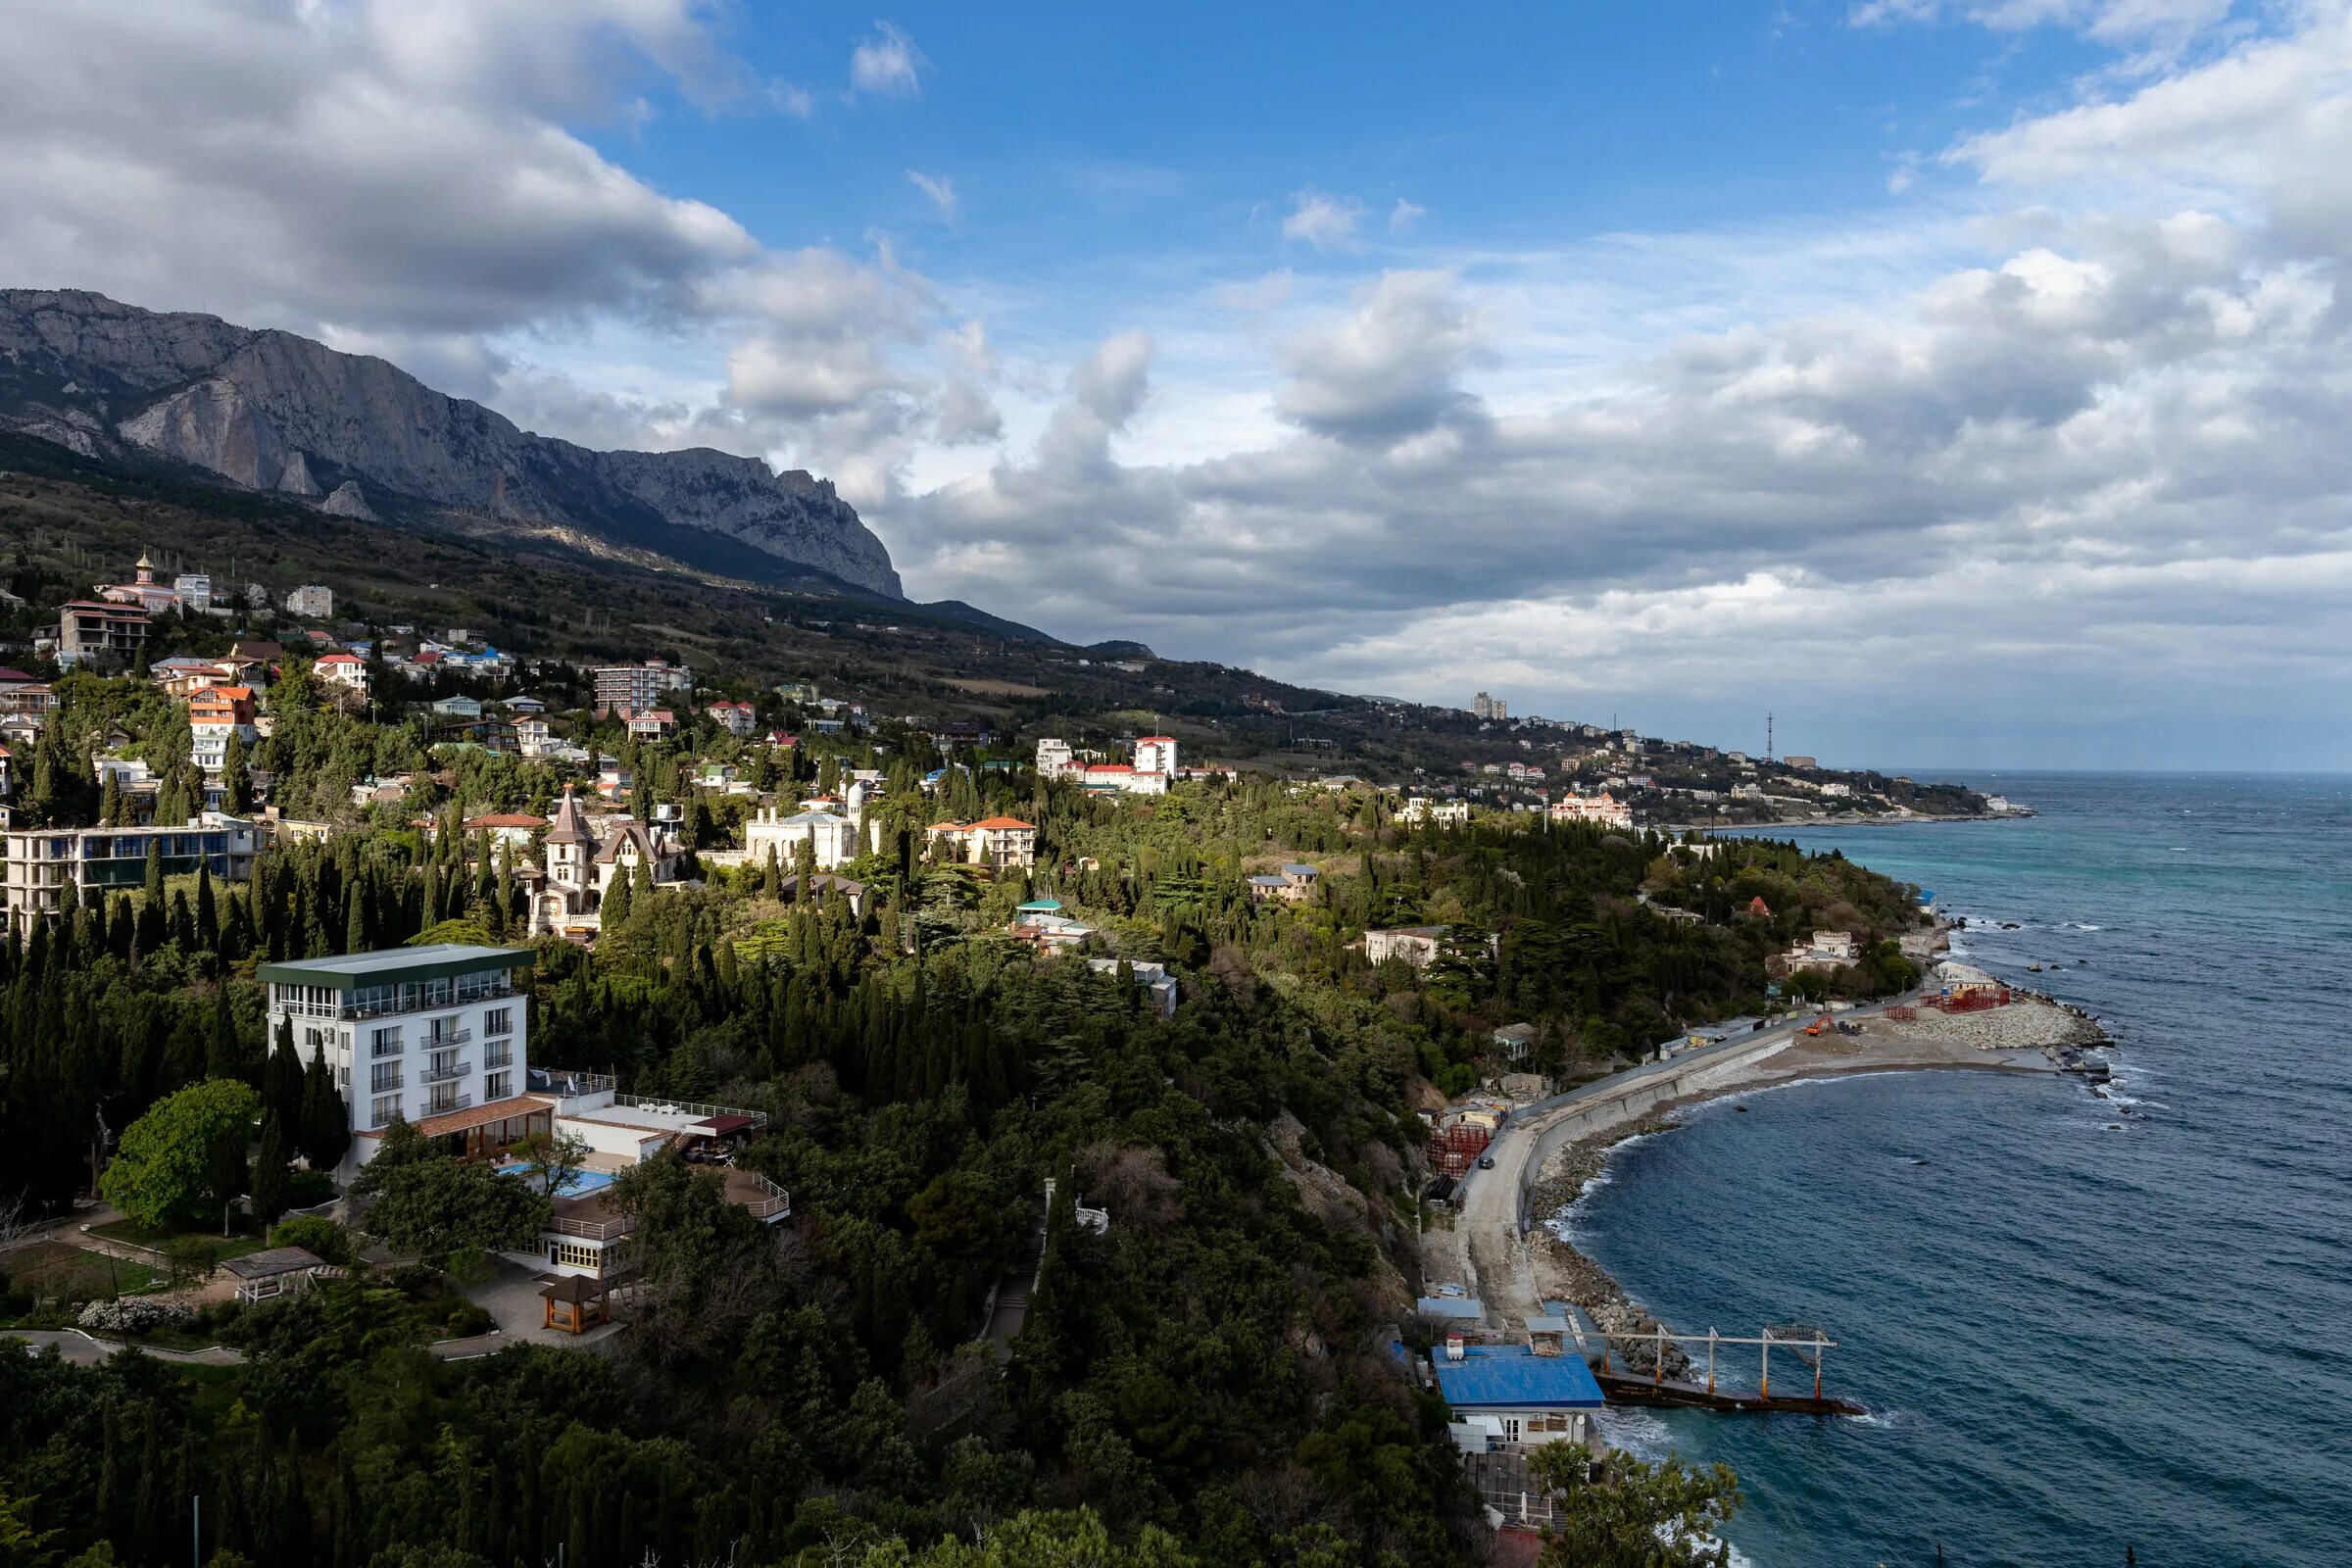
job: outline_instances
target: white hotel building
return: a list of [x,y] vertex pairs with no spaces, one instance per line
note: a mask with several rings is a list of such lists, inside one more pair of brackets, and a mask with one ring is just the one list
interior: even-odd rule
[[527,1001],[514,976],[535,961],[530,950],[443,944],[259,965],[256,976],[268,989],[268,1035],[274,1048],[281,1023],[291,1023],[294,1049],[305,1065],[320,1049],[351,1110],[354,1143],[342,1175],[347,1178],[376,1152],[384,1128],[399,1117],[426,1135],[451,1139],[453,1153],[481,1154],[552,1126],[550,1104],[525,1097]]
[[[351,1110],[353,1148],[337,1177],[346,1182],[378,1151],[384,1130],[398,1117],[465,1158],[500,1158],[514,1142],[532,1135],[566,1133],[588,1147],[584,1166],[567,1189],[555,1195],[554,1211],[533,1251],[504,1254],[516,1262],[603,1290],[629,1269],[635,1220],[608,1203],[606,1190],[616,1175],[675,1145],[693,1158],[727,1152],[766,1128],[764,1112],[620,1094],[610,1077],[561,1069],[531,1073],[526,1061],[527,995],[516,979],[535,957],[529,950],[445,944],[259,965],[256,976],[268,987],[269,1026],[273,1048],[281,1021],[291,1022],[294,1048],[305,1064],[320,1049]],[[790,1218],[789,1195],[760,1175],[729,1164],[719,1168],[728,1199],[767,1224]]]

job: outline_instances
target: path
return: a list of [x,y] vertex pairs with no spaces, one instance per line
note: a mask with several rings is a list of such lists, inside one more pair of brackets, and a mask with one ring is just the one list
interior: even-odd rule
[[102,1340],[77,1329],[57,1331],[12,1329],[0,1331],[0,1338],[12,1338],[28,1344],[36,1350],[54,1345],[67,1361],[78,1365],[98,1365],[121,1350],[134,1348],[160,1360],[186,1365],[226,1366],[241,1364],[245,1359],[243,1352],[217,1345],[192,1351],[143,1346],[134,1347],[122,1342]]
[[[1526,1194],[1551,1153],[1569,1142],[1630,1123],[1666,1104],[1725,1082],[1763,1058],[1788,1048],[1817,1014],[1806,1012],[1774,1027],[1613,1074],[1515,1113],[1482,1153],[1494,1166],[1474,1168],[1459,1200],[1451,1235],[1468,1294],[1483,1301],[1489,1323],[1509,1329],[1537,1310],[1539,1295],[1534,1284],[1531,1254],[1524,1239]],[[1847,1021],[1917,1000],[1919,991],[1838,1014]]]

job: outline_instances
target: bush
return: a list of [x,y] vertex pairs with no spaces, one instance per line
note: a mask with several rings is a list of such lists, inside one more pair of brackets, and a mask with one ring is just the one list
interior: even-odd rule
[[349,1233],[341,1226],[321,1215],[299,1215],[280,1222],[270,1232],[269,1239],[270,1247],[297,1247],[305,1249],[330,1264],[349,1265],[353,1255]]
[[95,1300],[84,1305],[75,1321],[85,1330],[102,1330],[130,1335],[148,1335],[164,1329],[192,1325],[197,1315],[186,1303],[173,1300],[139,1298],[123,1298],[111,1300]]
[[335,1197],[335,1188],[331,1176],[324,1172],[304,1169],[289,1171],[287,1181],[287,1196],[290,1206],[297,1208],[310,1208],[328,1202]]

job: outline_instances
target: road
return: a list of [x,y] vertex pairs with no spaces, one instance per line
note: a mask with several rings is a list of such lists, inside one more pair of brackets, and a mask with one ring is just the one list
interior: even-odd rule
[[[1622,1071],[1514,1113],[1484,1153],[1494,1168],[1475,1168],[1457,1207],[1453,1236],[1462,1280],[1471,1296],[1483,1301],[1490,1326],[1510,1330],[1537,1310],[1539,1296],[1533,1280],[1532,1255],[1521,1230],[1523,1195],[1551,1153],[1567,1143],[1631,1123],[1668,1103],[1716,1085],[1761,1058],[1788,1047],[1816,1014],[1804,1013],[1772,1028]],[[1867,1016],[1888,1006],[1916,1002],[1920,991],[1839,1013],[1840,1018]]]

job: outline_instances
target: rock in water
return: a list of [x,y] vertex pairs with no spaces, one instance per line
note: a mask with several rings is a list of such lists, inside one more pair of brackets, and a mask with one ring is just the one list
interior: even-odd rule
[[146,452],[177,459],[250,489],[318,495],[321,470],[344,487],[365,480],[370,514],[422,507],[509,522],[547,524],[699,565],[784,581],[809,569],[880,595],[904,597],[887,551],[828,481],[800,470],[775,473],[761,461],[707,449],[663,453],[601,452],[527,432],[482,405],[437,393],[382,359],[344,354],[287,332],[242,328],[206,315],[151,313],[83,291],[0,290],[0,428],[61,441],[95,457]]

